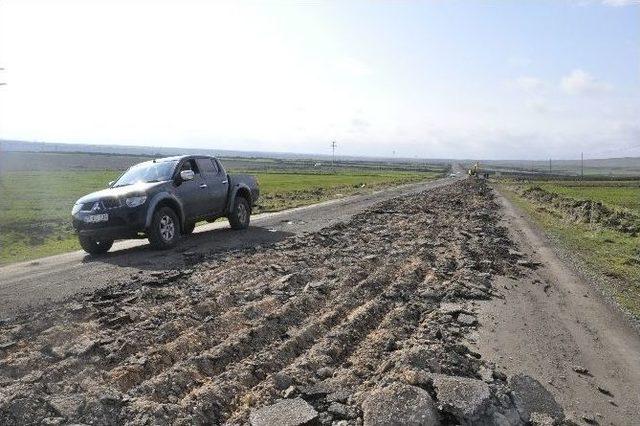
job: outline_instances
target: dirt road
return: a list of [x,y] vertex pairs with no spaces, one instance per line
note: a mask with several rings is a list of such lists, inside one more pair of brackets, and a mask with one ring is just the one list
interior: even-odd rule
[[[535,240],[532,229],[516,221],[513,211],[480,180],[468,179],[375,203],[339,222],[268,244],[190,256],[173,270],[136,270],[118,283],[25,312],[0,323],[0,424],[98,423],[103,424],[317,424],[334,426],[396,424],[502,424],[634,424],[637,417],[638,337],[592,294],[584,298],[580,285],[552,256],[550,248]],[[535,261],[547,262],[549,266],[535,270]]]
[[479,322],[484,326],[479,329],[477,350],[490,360],[504,366],[509,373],[524,371],[549,385],[560,402],[579,419],[592,417],[597,423],[621,425],[637,423],[640,418],[640,336],[620,311],[605,300],[600,291],[558,257],[553,246],[538,228],[520,211],[501,195],[498,199],[504,213],[505,225],[510,229],[510,236],[519,246],[524,258],[539,262],[539,266],[529,274],[516,278],[502,277],[496,283],[495,290],[500,297],[479,304]]
[[185,267],[198,261],[203,255],[272,243],[292,235],[304,232],[313,232],[337,222],[347,220],[354,214],[378,202],[397,196],[417,193],[426,189],[434,188],[454,182],[450,177],[436,181],[411,184],[386,189],[369,194],[346,197],[305,207],[253,216],[251,229],[237,233],[230,229],[226,221],[198,227],[192,236],[186,237],[175,250],[159,252],[150,249],[146,240],[132,240],[117,242],[106,256],[92,258],[81,251],[54,256],[33,261],[0,267],[0,319],[24,307],[45,302],[61,300],[80,291],[89,291],[124,280],[141,270],[154,271]]

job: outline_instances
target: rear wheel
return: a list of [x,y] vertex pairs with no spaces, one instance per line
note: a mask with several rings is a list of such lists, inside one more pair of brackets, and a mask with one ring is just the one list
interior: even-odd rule
[[176,245],[179,239],[180,233],[180,226],[178,217],[174,211],[168,207],[162,207],[153,214],[151,226],[147,233],[148,238],[151,245],[154,249],[167,249]]
[[249,203],[244,197],[238,196],[235,199],[233,209],[231,213],[228,217],[230,224],[232,228],[237,230],[244,229],[248,228],[250,222],[250,218],[251,210]]
[[113,240],[103,239],[96,239],[92,237],[84,236],[79,236],[79,241],[81,246],[87,253],[95,255],[99,254],[103,254],[107,252],[111,248],[113,244]]

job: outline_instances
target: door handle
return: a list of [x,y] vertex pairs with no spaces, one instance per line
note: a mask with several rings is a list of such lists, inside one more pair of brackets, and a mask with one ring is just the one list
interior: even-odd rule
[[200,184],[199,187],[202,189],[207,188],[207,185],[203,183],[204,184]]
[[220,183],[225,184],[229,183],[228,182],[228,180],[224,180]]

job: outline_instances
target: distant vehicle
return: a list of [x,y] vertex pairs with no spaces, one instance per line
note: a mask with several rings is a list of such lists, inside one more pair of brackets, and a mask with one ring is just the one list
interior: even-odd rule
[[152,248],[166,249],[176,245],[181,236],[192,233],[197,221],[204,220],[211,222],[221,217],[227,217],[233,229],[246,229],[249,225],[251,212],[259,195],[257,179],[248,175],[229,175],[216,158],[205,156],[177,156],[158,159],[137,164],[131,167],[106,189],[89,194],[77,200],[72,210],[72,222],[82,248],[90,254],[100,254],[109,251],[115,239],[148,238]]

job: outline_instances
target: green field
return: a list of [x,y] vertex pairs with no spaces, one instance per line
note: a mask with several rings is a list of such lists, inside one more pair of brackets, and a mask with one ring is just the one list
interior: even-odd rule
[[[636,317],[640,319],[640,238],[602,227],[573,222],[549,206],[522,197],[518,191],[533,185],[513,182],[502,182],[500,186],[504,194],[518,206],[528,213],[562,249],[570,253],[586,268],[581,270],[589,275],[603,278],[596,281],[601,282],[606,292],[612,296],[617,302]],[[577,199],[589,199],[601,202],[613,208],[624,209],[640,214],[640,189],[637,182],[592,182],[576,181],[574,182],[547,182],[535,184],[546,190]]]
[[640,214],[640,181],[562,181],[560,182],[540,182],[536,184],[545,190],[576,199],[588,199],[601,202],[615,208],[625,208],[636,212]]
[[[31,171],[4,171],[0,177],[0,264],[33,259],[53,254],[80,249],[70,225],[70,211],[75,200],[86,194],[106,187],[106,183],[116,178],[122,172],[99,170],[77,170],[71,171],[49,170]],[[341,196],[368,191],[381,187],[435,178],[443,173],[432,172],[342,169],[335,173],[305,171],[297,172],[249,172],[258,177],[261,189],[261,197],[256,212],[273,211],[310,204]]]

